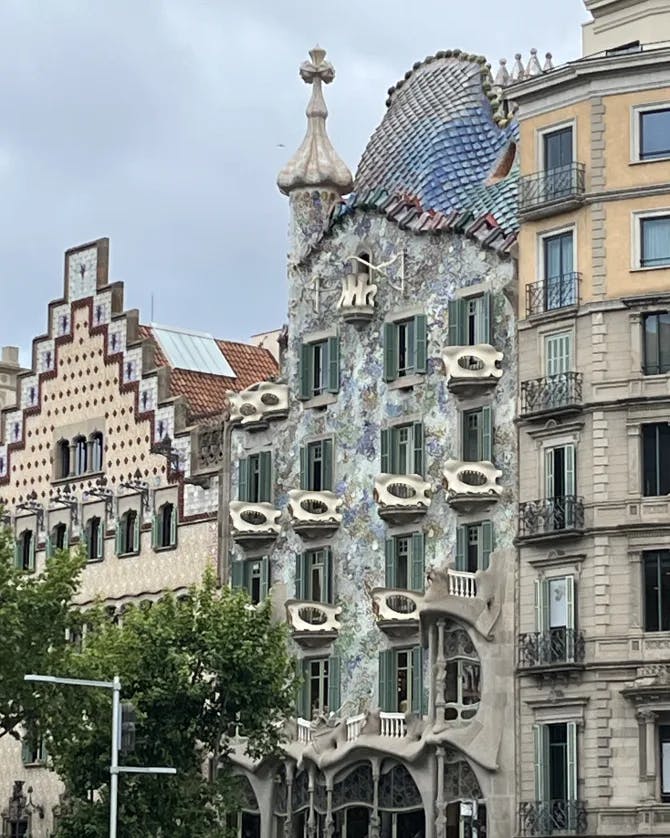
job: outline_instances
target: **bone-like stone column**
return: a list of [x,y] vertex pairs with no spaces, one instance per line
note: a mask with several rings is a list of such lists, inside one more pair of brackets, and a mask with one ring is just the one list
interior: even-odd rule
[[369,838],[380,838],[380,827],[381,825],[379,813],[379,790],[380,768],[380,761],[377,759],[371,759],[373,782],[373,806],[369,824]]
[[325,825],[325,838],[334,838],[335,831],[334,824],[334,820],[332,812],[333,782],[332,776],[328,776],[326,783],[326,791],[327,799]]
[[287,791],[287,806],[286,817],[284,825],[284,838],[293,838],[292,819],[292,796],[293,774],[293,763],[287,759],[285,762],[285,768]]
[[447,824],[444,794],[444,782],[445,748],[439,745],[436,749],[437,773],[437,791],[435,805],[435,812],[436,838],[446,838],[446,828]]
[[445,622],[444,618],[437,621],[438,637],[438,644],[435,671],[435,684],[436,698],[435,702],[436,710],[436,722],[445,723],[445,690],[446,668],[446,660],[444,654],[444,644]]
[[430,669],[429,695],[428,716],[431,723],[435,722],[436,685],[435,669],[436,665],[436,633],[437,631],[435,623],[431,623],[429,627],[428,642]]
[[316,838],[316,818],[314,806],[315,780],[314,770],[309,770],[309,783],[308,787],[309,801],[309,814],[307,826],[307,834],[308,838]]

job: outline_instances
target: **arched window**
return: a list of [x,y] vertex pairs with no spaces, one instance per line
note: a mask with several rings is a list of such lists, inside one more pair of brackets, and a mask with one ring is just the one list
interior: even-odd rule
[[103,471],[103,462],[104,444],[102,432],[96,431],[91,436],[89,440],[90,452],[90,459],[89,470],[93,472]]
[[116,551],[119,556],[135,554],[139,552],[140,538],[138,513],[134,510],[127,510],[121,517],[117,523],[116,538]]
[[103,546],[103,530],[101,518],[96,516],[89,519],[86,525],[86,544],[88,561],[94,561],[104,559]]
[[54,555],[55,551],[68,549],[69,544],[68,533],[68,528],[66,524],[61,522],[55,525],[50,532],[47,544],[47,554],[49,557]]
[[18,568],[23,570],[30,571],[35,570],[35,542],[33,530],[24,530],[18,537],[15,548],[15,563]]
[[85,474],[88,469],[88,448],[86,439],[83,436],[75,437],[74,444],[74,456],[75,460],[74,465],[74,473],[77,475]]
[[57,478],[67,478],[70,474],[70,448],[68,440],[62,439],[57,444],[57,465],[56,470]]
[[158,510],[154,517],[153,530],[153,541],[155,549],[163,549],[176,546],[177,540],[177,511],[174,503],[164,503]]

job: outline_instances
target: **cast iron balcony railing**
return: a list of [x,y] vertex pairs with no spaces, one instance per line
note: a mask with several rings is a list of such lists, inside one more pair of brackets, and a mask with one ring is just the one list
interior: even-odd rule
[[581,163],[575,162],[567,165],[538,172],[522,177],[520,181],[519,210],[521,214],[527,214],[543,211],[548,213],[555,205],[561,205],[560,210],[564,209],[566,204],[581,203],[585,190],[585,166]]
[[585,834],[587,826],[587,815],[584,802],[576,800],[549,800],[541,801],[521,802],[520,807],[520,834],[524,836],[551,836],[557,834]]
[[577,306],[579,301],[579,286],[581,279],[581,273],[571,272],[551,277],[526,285],[526,316],[541,314],[565,308]]
[[518,640],[518,665],[520,669],[562,667],[583,663],[585,651],[585,643],[583,633],[574,629],[565,627],[558,627],[539,632],[520,633]]
[[573,372],[564,372],[559,374],[521,382],[521,415],[527,415],[548,412],[554,412],[563,411],[570,408],[575,409],[581,407],[582,401],[582,387],[583,377],[581,373]]
[[558,535],[562,533],[582,530],[584,526],[584,506],[583,499],[574,495],[563,495],[550,498],[524,502],[519,504],[519,537],[549,537]]

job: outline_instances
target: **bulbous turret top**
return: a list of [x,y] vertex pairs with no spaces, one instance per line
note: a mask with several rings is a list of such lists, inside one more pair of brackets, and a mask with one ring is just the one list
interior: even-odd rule
[[333,81],[335,73],[332,65],[325,60],[326,51],[317,46],[309,52],[311,61],[304,61],[300,68],[300,75],[305,82],[312,85],[312,94],[306,110],[308,123],[305,137],[300,147],[278,175],[277,184],[282,193],[288,195],[297,190],[308,189],[324,189],[343,195],[351,191],[353,184],[352,174],[336,152],[327,134],[326,123],[328,112],[322,92],[322,83],[328,84]]

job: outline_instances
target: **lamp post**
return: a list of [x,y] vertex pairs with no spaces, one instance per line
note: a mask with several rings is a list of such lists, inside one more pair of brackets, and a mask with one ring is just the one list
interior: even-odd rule
[[172,767],[159,767],[119,766],[118,759],[120,744],[120,701],[121,683],[118,676],[114,676],[112,681],[103,681],[43,675],[29,674],[24,676],[24,681],[108,689],[112,690],[111,756],[110,763],[110,801],[109,824],[109,838],[117,838],[118,786],[118,773],[177,774],[176,769]]

